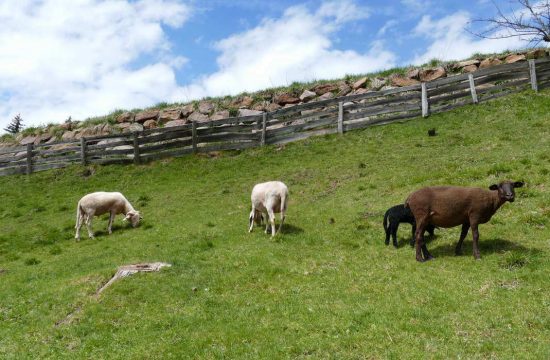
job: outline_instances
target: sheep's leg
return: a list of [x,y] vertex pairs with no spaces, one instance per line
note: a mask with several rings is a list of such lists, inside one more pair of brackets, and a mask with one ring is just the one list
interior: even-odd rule
[[478,232],[478,225],[476,224],[472,224],[471,226],[472,230],[473,242],[473,253],[474,257],[476,260],[480,260],[480,254],[478,246],[479,233]]
[[412,234],[410,242],[410,246],[413,247],[415,246],[415,237],[416,229],[416,225],[414,222],[412,225]]
[[281,219],[281,222],[277,232],[281,232],[284,222],[285,218],[286,218],[285,213],[283,210],[280,215]]
[[392,223],[391,229],[393,245],[396,248],[398,248],[397,236],[398,226],[399,228],[399,223],[394,223],[393,225]]
[[385,241],[385,245],[389,245],[391,232],[391,222],[389,226],[385,228],[385,234],[386,236]]
[[255,210],[253,206],[249,216],[249,233],[252,232],[254,224],[254,222]]
[[417,227],[415,234],[415,244],[416,260],[420,262],[424,262],[425,260],[422,256],[421,252],[421,248],[423,241],[423,229],[422,225],[421,225]]
[[94,215],[92,214],[87,214],[86,220],[86,224],[88,232],[88,235],[90,239],[93,239],[94,237],[94,235],[92,227],[92,220]]
[[83,216],[81,215],[79,215],[77,219],[77,222],[75,227],[76,229],[75,239],[78,241],[80,240],[80,230],[83,224]]
[[427,260],[433,259],[433,256],[429,252],[424,242],[424,232],[427,225],[427,219],[434,213],[427,214],[418,221],[417,222],[417,227],[415,235],[416,239],[415,247],[416,253],[416,261],[423,262]]
[[275,215],[273,211],[274,210],[269,209],[268,212],[269,220],[271,227],[271,231],[272,235],[270,236],[274,237],[276,233],[275,222]]
[[460,237],[455,249],[455,255],[457,256],[462,255],[462,245],[465,238],[466,237],[470,226],[469,223],[464,223],[462,226]]
[[112,225],[116,215],[114,211],[111,211],[108,225],[108,234],[112,234]]

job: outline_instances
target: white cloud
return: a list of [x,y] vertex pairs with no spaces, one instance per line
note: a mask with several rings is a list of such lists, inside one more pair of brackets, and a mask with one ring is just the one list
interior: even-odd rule
[[[173,68],[184,65],[187,59],[170,53],[170,46],[162,26],[179,27],[190,17],[190,7],[175,0],[108,1],[94,0],[3,0],[0,5],[0,92],[8,100],[0,103],[0,126],[4,127],[16,113],[21,113],[27,125],[63,120],[69,116],[80,118],[106,113],[118,107],[138,107],[165,100],[177,87]],[[141,55],[152,55],[153,63],[145,66],[139,63]]]
[[340,77],[346,74],[363,73],[389,68],[395,65],[395,55],[383,48],[382,43],[374,43],[364,52],[334,49],[332,38],[343,24],[368,17],[368,9],[357,7],[353,1],[331,1],[323,4],[318,10],[314,12],[303,6],[295,6],[287,9],[281,18],[273,19],[265,19],[256,27],[244,32],[230,36],[216,43],[214,47],[222,53],[217,60],[219,69],[214,73],[199,79],[193,84],[184,88],[179,95],[185,98],[195,98],[203,96],[215,96],[238,93],[244,91],[253,91],[275,86],[287,85],[295,81],[305,81]]
[[430,16],[424,15],[413,31],[415,35],[427,38],[432,43],[428,46],[427,51],[414,57],[411,62],[413,64],[420,64],[425,63],[434,58],[442,60],[458,60],[468,57],[477,52],[482,53],[490,53],[516,49],[525,47],[526,42],[518,38],[494,39],[486,39],[478,38],[467,32],[465,28],[471,20],[468,12],[460,11],[437,20],[433,20]]

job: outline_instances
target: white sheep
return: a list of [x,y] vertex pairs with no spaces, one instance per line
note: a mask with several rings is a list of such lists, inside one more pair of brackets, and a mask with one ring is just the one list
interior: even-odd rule
[[269,220],[266,224],[265,232],[268,233],[269,226],[271,223],[271,228],[272,236],[275,236],[276,232],[275,227],[275,213],[281,213],[281,222],[278,231],[280,232],[285,219],[285,213],[287,209],[288,189],[286,185],[279,181],[271,181],[269,182],[261,183],[254,186],[251,196],[252,208],[249,218],[249,232],[251,232],[255,223],[259,225],[263,218],[263,214],[267,214]]
[[89,238],[94,238],[92,227],[92,220],[94,216],[98,216],[109,212],[110,216],[108,226],[108,233],[112,234],[112,224],[114,219],[117,214],[123,213],[125,217],[123,221],[130,221],[133,227],[136,227],[142,218],[139,212],[135,210],[128,200],[120,192],[95,192],[86,195],[80,199],[78,203],[75,229],[76,229],[75,239],[80,241],[80,229],[84,221],[86,222]]

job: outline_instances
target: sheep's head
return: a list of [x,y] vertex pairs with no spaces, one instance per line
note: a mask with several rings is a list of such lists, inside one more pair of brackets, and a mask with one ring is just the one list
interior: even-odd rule
[[494,184],[489,187],[490,190],[497,191],[499,196],[502,201],[514,202],[515,198],[515,193],[514,188],[518,188],[523,186],[524,184],[523,182],[519,181],[514,182],[510,181],[504,181],[498,184]]
[[128,212],[123,220],[124,221],[130,221],[130,222],[132,225],[132,227],[136,227],[139,223],[142,218],[142,217],[139,212],[139,211],[132,210]]
[[253,220],[256,225],[261,225],[264,219],[264,215],[259,211],[255,210],[253,214],[252,213],[249,218],[249,222],[251,225]]

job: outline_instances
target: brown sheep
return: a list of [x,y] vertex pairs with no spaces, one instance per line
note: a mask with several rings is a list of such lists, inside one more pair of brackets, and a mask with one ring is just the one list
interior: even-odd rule
[[525,183],[521,182],[502,181],[499,185],[494,184],[489,187],[490,191],[479,188],[448,186],[438,186],[422,188],[410,194],[404,205],[410,208],[415,218],[417,225],[415,236],[416,260],[422,262],[434,258],[428,251],[423,241],[424,231],[428,225],[446,228],[462,225],[462,231],[455,251],[456,255],[460,255],[463,241],[467,234],[470,227],[472,229],[473,245],[473,254],[475,259],[480,259],[478,244],[478,225],[488,222],[496,211],[507,201],[513,202],[515,197],[514,188],[522,187]]

